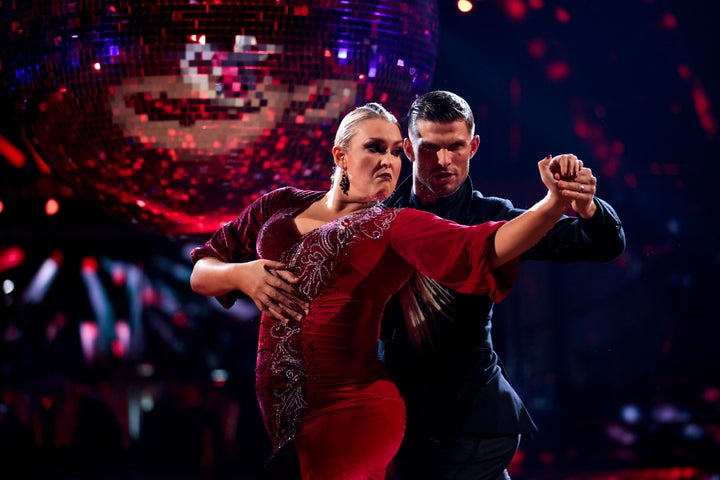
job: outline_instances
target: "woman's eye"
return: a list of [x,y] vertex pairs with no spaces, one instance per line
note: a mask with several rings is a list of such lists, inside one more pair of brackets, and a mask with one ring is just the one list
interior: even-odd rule
[[392,155],[398,157],[400,157],[401,156],[403,152],[402,148],[400,148],[392,151]]

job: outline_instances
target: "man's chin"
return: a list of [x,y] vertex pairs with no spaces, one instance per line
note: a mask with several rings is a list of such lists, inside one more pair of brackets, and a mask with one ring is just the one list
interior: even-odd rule
[[432,193],[438,198],[449,196],[457,190],[459,186],[454,182],[447,181],[449,182],[438,182],[433,185]]

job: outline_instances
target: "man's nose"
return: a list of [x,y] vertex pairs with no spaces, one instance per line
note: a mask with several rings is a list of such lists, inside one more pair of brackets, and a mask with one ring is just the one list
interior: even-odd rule
[[437,153],[437,161],[440,166],[445,167],[451,164],[451,158],[448,150],[446,149],[439,149]]

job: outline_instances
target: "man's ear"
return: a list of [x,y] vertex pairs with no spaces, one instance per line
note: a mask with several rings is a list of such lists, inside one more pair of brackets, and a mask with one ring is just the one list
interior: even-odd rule
[[478,149],[481,141],[479,135],[474,135],[470,143],[471,149],[471,153],[469,158],[471,158],[474,156]]
[[404,138],[403,143],[403,149],[405,154],[410,161],[413,162],[415,161],[415,158],[413,146],[409,138]]

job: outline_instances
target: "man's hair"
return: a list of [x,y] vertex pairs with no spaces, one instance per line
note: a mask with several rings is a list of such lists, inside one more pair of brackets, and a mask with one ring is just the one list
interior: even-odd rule
[[422,120],[438,123],[451,123],[460,120],[464,121],[471,135],[474,135],[475,126],[473,113],[467,101],[458,95],[448,91],[437,90],[426,93],[417,98],[411,106],[408,112],[408,133],[411,138],[417,138],[417,121]]

